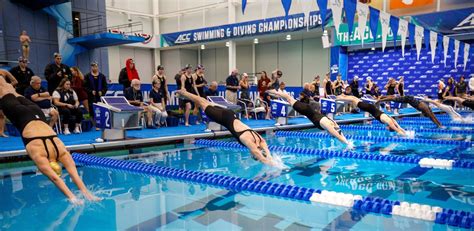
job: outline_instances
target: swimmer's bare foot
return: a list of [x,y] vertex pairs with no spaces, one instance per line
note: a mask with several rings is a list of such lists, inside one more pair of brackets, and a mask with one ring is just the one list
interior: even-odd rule
[[10,137],[4,133],[0,133],[0,137],[4,137],[5,138]]

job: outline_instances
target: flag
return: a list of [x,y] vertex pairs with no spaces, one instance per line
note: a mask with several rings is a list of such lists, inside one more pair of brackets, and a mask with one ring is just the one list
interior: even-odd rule
[[417,54],[417,60],[419,60],[420,53],[422,45],[422,41],[424,32],[424,28],[420,26],[416,26],[415,29],[415,42]]
[[336,33],[339,33],[339,27],[341,23],[342,10],[343,6],[342,1],[344,0],[330,0],[330,7],[332,11],[333,20]]
[[399,30],[399,18],[394,16],[391,16],[390,19],[390,28],[392,32],[394,45],[396,48],[397,34]]
[[450,43],[449,38],[450,37],[445,36],[443,36],[443,46],[444,60],[444,64],[446,68],[447,53],[448,55],[449,41]]
[[324,19],[325,21],[327,10],[328,0],[317,0],[317,2],[319,9],[321,18],[322,28],[324,31],[324,26],[325,24]]
[[281,0],[281,2],[285,12],[285,16],[287,17],[289,13],[291,7],[292,1],[293,0]]
[[377,30],[379,19],[379,10],[375,9],[376,8],[369,7],[370,15],[370,30],[374,39],[374,43],[376,41],[377,37]]
[[356,10],[356,0],[344,0],[344,4],[345,14],[348,26],[348,30],[349,36],[350,36],[353,30],[355,14]]
[[469,56],[470,46],[471,45],[466,43],[464,47],[464,71],[466,70],[467,63]]
[[244,14],[246,8],[247,2],[247,0],[242,0],[242,14]]
[[405,19],[400,19],[399,22],[399,27],[397,35],[398,34],[399,34],[401,38],[401,42],[402,54],[403,58],[405,54],[405,49],[406,39],[408,31],[408,21],[404,20]]
[[387,40],[387,36],[390,28],[390,14],[387,13],[383,11],[381,11],[380,14],[380,18],[382,33],[381,32],[382,40],[382,51],[384,51],[386,44]]
[[356,7],[358,18],[358,31],[361,38],[361,41],[363,47],[364,41],[364,37],[367,19],[369,12],[369,6],[365,4],[358,2],[357,3]]
[[434,59],[435,57],[437,44],[438,34],[436,32],[432,31],[430,31],[429,37],[431,52],[431,57],[432,63],[434,63]]
[[454,40],[454,65],[455,63],[454,67],[455,69],[457,68],[457,64],[459,51],[460,41],[458,40]]

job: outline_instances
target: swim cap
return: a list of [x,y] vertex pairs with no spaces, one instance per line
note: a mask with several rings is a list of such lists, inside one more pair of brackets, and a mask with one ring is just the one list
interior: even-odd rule
[[52,168],[55,173],[59,176],[61,176],[62,172],[62,168],[57,162],[53,161],[49,163],[51,168]]

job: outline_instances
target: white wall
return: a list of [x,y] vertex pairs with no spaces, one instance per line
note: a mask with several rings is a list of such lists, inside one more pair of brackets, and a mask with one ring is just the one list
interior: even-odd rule
[[125,67],[125,63],[128,58],[134,59],[136,67],[140,77],[141,81],[145,83],[150,83],[152,77],[154,73],[154,66],[153,61],[152,50],[148,49],[138,48],[133,48],[121,46],[119,47],[108,47],[109,57],[109,68],[110,78],[112,82],[118,82],[118,76],[121,69]]

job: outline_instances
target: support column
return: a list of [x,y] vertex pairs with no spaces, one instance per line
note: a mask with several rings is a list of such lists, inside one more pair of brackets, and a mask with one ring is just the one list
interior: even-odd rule
[[[229,69],[228,73],[229,73],[234,69],[236,68],[236,46],[235,41],[229,41],[228,51],[229,57]],[[233,3],[233,0],[228,0],[228,23],[231,24],[236,22],[236,7]]]
[[154,68],[161,64],[161,59],[160,50],[156,48],[160,47],[159,46],[159,36],[160,32],[159,19],[157,16],[159,15],[159,0],[152,0],[153,17],[152,21],[153,27],[153,34],[155,43],[154,45],[155,49],[153,49]]
[[256,73],[256,59],[255,48],[256,44],[254,43],[252,43],[252,74],[253,72],[255,76],[255,80],[254,81],[257,86],[258,80],[258,78],[255,73]]

